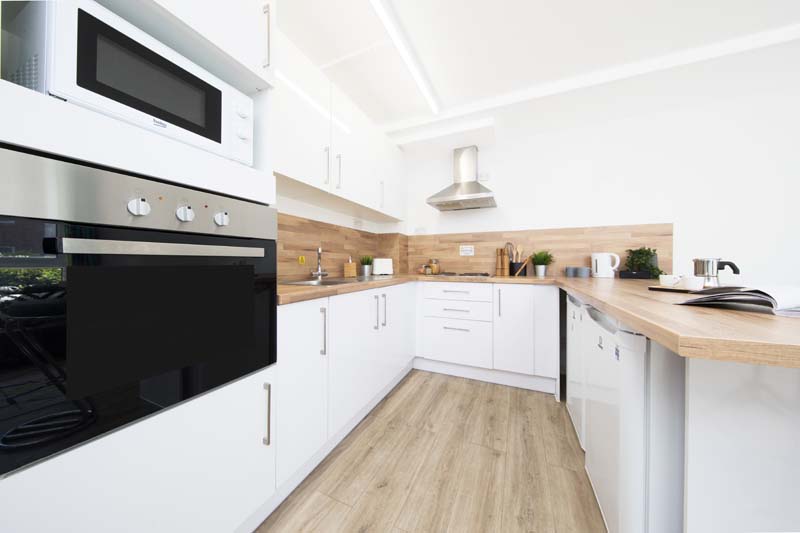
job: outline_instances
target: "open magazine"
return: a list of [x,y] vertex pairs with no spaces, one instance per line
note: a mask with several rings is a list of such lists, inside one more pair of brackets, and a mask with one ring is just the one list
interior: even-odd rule
[[714,306],[749,310],[765,310],[779,316],[800,317],[800,286],[779,286],[775,285],[758,289],[742,287],[723,287],[711,288],[692,292],[695,297],[680,304],[684,305]]

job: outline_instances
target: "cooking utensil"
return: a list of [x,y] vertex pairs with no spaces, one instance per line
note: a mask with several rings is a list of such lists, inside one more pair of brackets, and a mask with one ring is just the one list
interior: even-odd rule
[[515,277],[520,275],[520,273],[524,271],[530,260],[530,257],[527,257],[520,267],[519,266],[514,274]]
[[719,271],[729,266],[734,274],[741,274],[738,266],[729,261],[724,261],[719,258],[693,258],[695,276],[700,276],[705,278],[704,285],[705,288],[720,287],[718,276]]

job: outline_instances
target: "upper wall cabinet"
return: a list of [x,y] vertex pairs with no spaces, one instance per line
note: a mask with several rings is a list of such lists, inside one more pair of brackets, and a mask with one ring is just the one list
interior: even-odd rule
[[229,2],[218,2],[190,0],[97,0],[104,5],[131,23],[243,92],[249,93],[274,86],[276,0],[237,0]]
[[280,68],[276,73],[276,89],[271,92],[271,142],[273,168],[275,172],[329,194],[328,198],[339,198],[381,214],[386,221],[403,219],[405,210],[404,163],[402,153],[339,88],[332,84],[322,72],[280,32],[276,32],[275,41]]

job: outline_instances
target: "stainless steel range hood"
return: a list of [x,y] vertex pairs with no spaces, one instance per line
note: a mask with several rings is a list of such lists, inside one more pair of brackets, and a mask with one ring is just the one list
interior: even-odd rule
[[460,147],[454,150],[454,183],[427,199],[427,203],[440,211],[463,210],[496,207],[494,196],[493,192],[478,182],[478,150],[477,146]]

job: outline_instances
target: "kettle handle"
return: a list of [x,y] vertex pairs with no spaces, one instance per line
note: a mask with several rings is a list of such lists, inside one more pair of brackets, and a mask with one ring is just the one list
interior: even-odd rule
[[608,254],[612,256],[613,256],[615,260],[615,262],[611,267],[611,271],[615,271],[619,268],[621,260],[619,255],[612,253]]
[[732,262],[728,261],[719,261],[718,264],[718,270],[722,270],[726,267],[730,267],[734,274],[738,275],[739,273],[740,275],[740,270],[737,265]]

